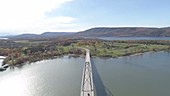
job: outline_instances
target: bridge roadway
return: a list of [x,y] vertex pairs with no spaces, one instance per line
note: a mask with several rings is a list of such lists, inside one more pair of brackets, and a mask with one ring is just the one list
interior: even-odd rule
[[92,68],[90,58],[90,51],[87,49],[85,49],[86,51],[85,64],[84,65],[82,78],[81,87],[81,91],[80,96],[94,96],[94,90],[93,83]]

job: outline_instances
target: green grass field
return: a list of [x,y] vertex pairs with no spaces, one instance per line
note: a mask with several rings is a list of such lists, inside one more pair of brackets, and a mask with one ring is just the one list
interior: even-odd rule
[[134,54],[147,52],[151,51],[155,51],[168,50],[166,49],[170,48],[168,45],[164,45],[152,44],[136,44],[120,43],[104,42],[102,43],[101,43],[94,45],[83,45],[80,47],[85,47],[90,49],[91,53],[92,56],[107,57],[114,57],[125,56],[132,55]]

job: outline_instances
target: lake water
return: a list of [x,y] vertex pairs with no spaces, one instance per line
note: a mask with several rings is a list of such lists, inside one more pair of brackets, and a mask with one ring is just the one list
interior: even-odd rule
[[170,40],[170,37],[98,37],[99,39],[108,40]]
[[[94,82],[96,88],[96,92],[97,96],[170,96],[170,90],[169,92],[170,86],[170,53],[164,52],[158,52],[154,53],[146,53],[142,55],[137,56],[133,56],[123,57],[115,59],[111,58],[92,58],[92,62]],[[47,60],[35,63],[36,64],[28,64],[23,66],[7,69],[8,70],[0,73],[0,95],[3,96],[80,96],[81,77],[83,69],[84,58],[70,58],[67,56],[51,60]]]

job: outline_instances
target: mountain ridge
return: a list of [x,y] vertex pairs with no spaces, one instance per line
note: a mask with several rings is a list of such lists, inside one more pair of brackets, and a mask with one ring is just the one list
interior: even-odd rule
[[45,32],[41,34],[24,34],[13,36],[8,37],[6,38],[13,39],[34,39],[49,38],[66,37],[170,37],[170,27],[157,28],[151,27],[94,27],[96,28],[91,28],[83,31],[75,32]]
[[74,32],[70,33],[72,32],[45,32],[41,34],[26,34],[28,33],[24,34],[16,35],[11,37],[10,35],[10,37],[6,36],[6,38],[13,39],[43,39],[41,38],[45,39],[50,38],[55,38],[61,36],[67,36],[73,34],[74,34]]
[[84,36],[88,37],[92,36],[97,37],[170,37],[170,27],[161,28],[147,27],[95,27],[97,28],[92,28],[87,30],[76,33],[77,36]]

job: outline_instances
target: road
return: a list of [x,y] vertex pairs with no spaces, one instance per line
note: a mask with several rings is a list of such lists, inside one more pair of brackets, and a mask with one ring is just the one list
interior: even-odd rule
[[86,51],[85,64],[84,65],[82,79],[81,88],[81,92],[80,96],[94,96],[94,88],[93,83],[92,68],[90,58],[90,51],[89,50],[84,48]]

